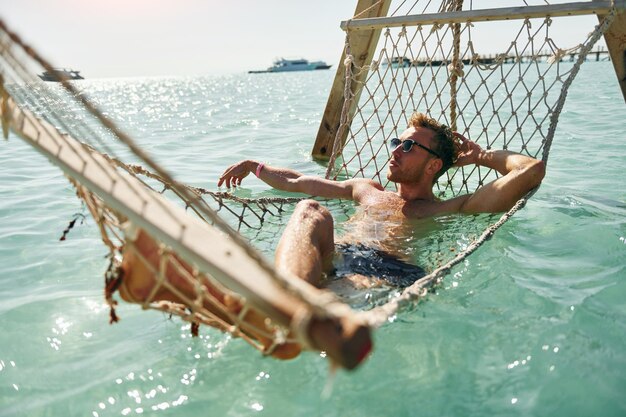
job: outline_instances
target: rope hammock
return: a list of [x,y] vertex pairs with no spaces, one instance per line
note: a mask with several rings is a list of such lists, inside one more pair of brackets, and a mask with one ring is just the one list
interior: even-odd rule
[[[134,246],[138,229],[147,230],[157,242],[161,261],[157,266],[146,259],[142,261],[158,280],[149,297],[139,302],[143,307],[172,313],[194,324],[208,324],[241,337],[267,355],[285,343],[298,343],[311,348],[308,327],[313,320],[337,319],[348,316],[379,327],[405,305],[415,301],[481,245],[527,201],[532,191],[486,230],[460,254],[416,282],[386,304],[356,313],[328,292],[310,290],[297,279],[277,272],[238,231],[243,227],[260,231],[267,219],[280,214],[300,198],[268,198],[244,199],[179,183],[65,79],[56,85],[44,84],[34,75],[39,68],[50,72],[53,68],[0,22],[1,114],[5,138],[10,128],[61,167],[97,223],[104,243],[109,249],[110,266],[105,276],[107,301],[113,308],[117,269],[124,251],[142,255]],[[327,178],[372,178],[391,188],[384,178],[390,154],[386,143],[404,130],[412,113],[418,110],[444,122],[487,149],[510,149],[547,161],[558,120],[569,87],[595,43],[609,27],[618,10],[612,1],[601,22],[577,47],[560,49],[550,34],[558,17],[523,18],[502,52],[488,58],[476,40],[497,23],[463,15],[464,2],[447,0],[434,9],[431,1],[401,2],[389,15],[388,21],[371,23],[365,15],[382,4],[389,10],[391,0],[380,0],[345,22],[346,40],[340,121],[330,155]],[[450,170],[435,185],[443,198],[470,192],[498,176],[495,171],[476,166]],[[371,62],[360,62],[354,50],[363,30],[360,25],[379,25],[366,30],[381,31],[381,44],[375,49]],[[299,306],[297,312],[285,320],[260,294],[266,286],[289,296]],[[221,254],[212,255],[195,248],[186,236],[196,229],[219,240]],[[166,277],[174,269],[197,293],[195,298],[185,297]],[[154,300],[161,288],[177,294],[184,304]],[[257,312],[268,315],[273,321],[256,325],[248,319]],[[198,283],[205,279],[218,289],[217,296]],[[103,183],[91,181],[88,170],[98,171]],[[233,267],[241,262],[251,266],[244,271]],[[219,256],[241,260],[220,263]],[[248,284],[244,276],[251,275],[258,283]],[[118,320],[112,309],[111,321]],[[225,304],[224,293],[232,300]],[[573,62],[562,62],[571,55]]]
[[[563,20],[548,16],[521,19],[515,31],[514,21],[507,21],[507,32],[499,32],[492,21],[469,21],[450,23],[450,16],[463,9],[463,0],[442,1],[437,10],[429,1],[402,2],[387,21],[367,22],[367,29],[378,28],[381,32],[381,43],[370,62],[357,66],[352,43],[359,43],[361,16],[387,2],[379,1],[342,25],[346,33],[343,82],[345,100],[342,105],[340,122],[335,138],[326,175],[330,179],[353,178],[371,178],[389,188],[394,186],[384,178],[391,155],[388,141],[404,131],[413,112],[423,112],[447,125],[487,149],[506,149],[538,158],[547,163],[556,128],[569,88],[590,51],[612,22],[617,12],[614,3],[601,22],[576,46],[563,49],[558,47],[551,34]],[[490,226],[463,251],[449,261],[418,280],[384,305],[361,313],[372,326],[380,326],[407,304],[414,302],[491,237],[496,230],[521,209],[536,190],[533,190]],[[439,179],[435,187],[441,197],[448,198],[473,191],[496,178],[498,174],[495,170],[477,166],[466,166],[451,169]],[[492,56],[481,55],[476,39],[485,33],[499,34],[513,33],[504,51]],[[393,17],[413,13],[421,7],[420,14],[394,25]]]

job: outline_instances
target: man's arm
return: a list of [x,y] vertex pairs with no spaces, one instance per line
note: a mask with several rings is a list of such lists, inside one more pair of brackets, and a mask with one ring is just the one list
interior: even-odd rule
[[[313,176],[307,176],[295,170],[263,165],[259,173],[259,179],[276,189],[291,192],[297,192],[320,197],[358,200],[361,193],[364,189],[373,187],[383,189],[380,185],[371,180],[359,179],[354,179],[343,181],[335,181]],[[239,186],[244,178],[252,172],[256,173],[260,163],[252,160],[245,160],[228,167],[218,180],[218,187],[224,184],[229,188]]]
[[504,150],[496,150],[484,151],[480,146],[458,134],[457,135],[463,142],[460,154],[455,166],[460,166],[472,164],[494,169],[502,176],[478,189],[472,194],[456,198],[450,201],[459,203],[458,211],[462,213],[503,212],[512,208],[514,204],[528,192],[540,184],[545,174],[545,166],[543,162],[534,158]]

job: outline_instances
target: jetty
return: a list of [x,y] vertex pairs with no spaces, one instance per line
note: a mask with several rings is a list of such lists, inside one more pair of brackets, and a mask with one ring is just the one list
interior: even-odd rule
[[[495,55],[480,56],[470,59],[469,58],[461,60],[464,65],[475,64],[492,64],[501,59],[505,63],[528,62],[545,62],[550,59],[554,59],[556,53],[552,51],[543,51],[536,54],[518,55],[507,55],[503,56]],[[449,65],[452,61],[448,59],[418,58],[413,60],[406,57],[394,57],[383,63],[393,67],[408,67],[415,66],[419,67],[426,66],[436,66]],[[586,61],[610,61],[609,51],[604,48],[598,48],[594,51],[591,51],[587,54]],[[578,52],[566,53],[560,57],[560,62],[574,62],[578,56]]]

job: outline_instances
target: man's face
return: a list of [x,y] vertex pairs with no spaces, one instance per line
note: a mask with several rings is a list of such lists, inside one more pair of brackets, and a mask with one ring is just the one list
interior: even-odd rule
[[[412,183],[422,181],[427,164],[432,158],[431,154],[419,147],[414,145],[409,152],[404,152],[401,145],[394,148],[388,165],[387,179],[393,182],[402,183]],[[433,143],[432,139],[435,134],[431,129],[420,127],[418,128],[410,127],[401,134],[399,139],[403,141],[407,139],[411,139],[416,142],[431,149],[433,148]]]

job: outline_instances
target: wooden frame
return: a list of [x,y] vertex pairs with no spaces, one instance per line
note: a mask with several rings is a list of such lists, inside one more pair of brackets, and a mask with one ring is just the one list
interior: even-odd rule
[[[341,29],[350,31],[380,29],[384,27],[398,27],[406,25],[414,26],[420,24],[427,25],[436,23],[443,24],[488,21],[516,20],[530,18],[569,16],[596,14],[606,14],[611,8],[611,1],[602,0],[596,1],[569,3],[541,6],[527,6],[463,11],[414,15],[358,19],[341,22]],[[617,0],[616,5],[620,8],[625,8],[625,0]]]
[[[624,9],[624,1],[622,1],[620,11],[604,35],[605,40],[615,71],[625,102],[626,102],[626,12]],[[606,15],[598,14],[598,18],[601,22]]]

